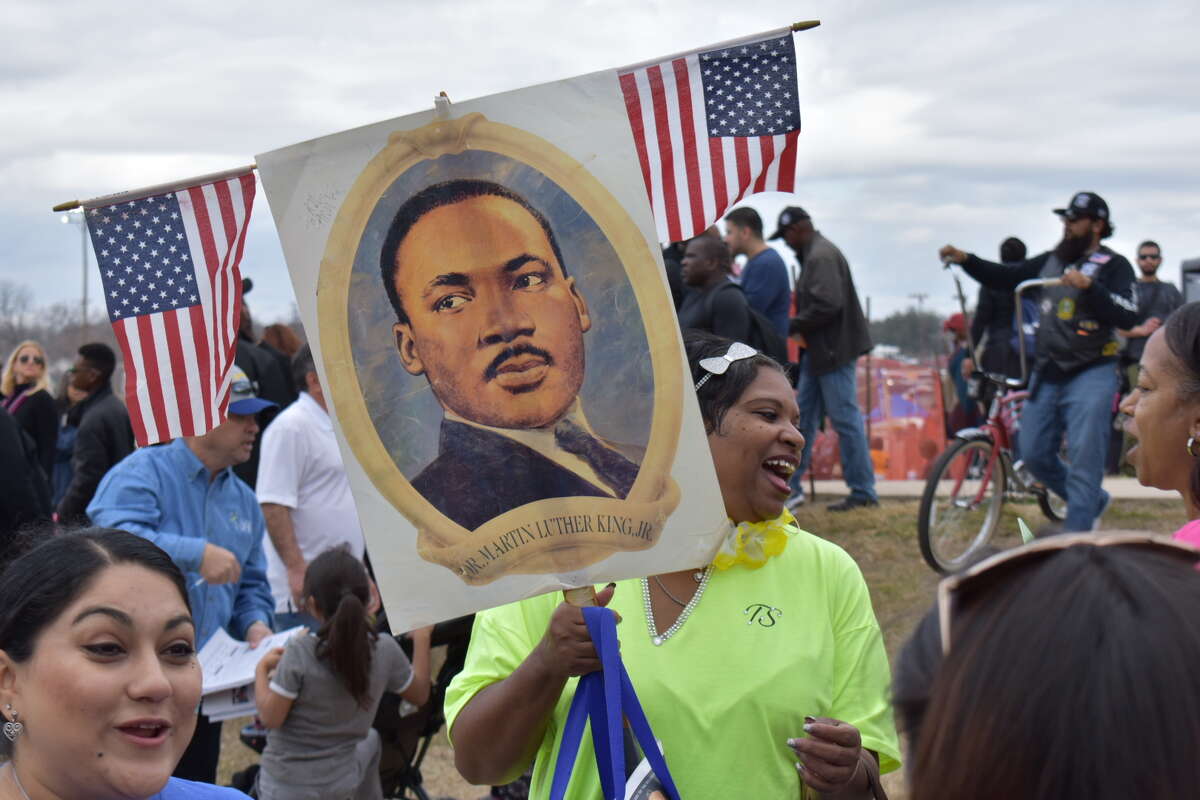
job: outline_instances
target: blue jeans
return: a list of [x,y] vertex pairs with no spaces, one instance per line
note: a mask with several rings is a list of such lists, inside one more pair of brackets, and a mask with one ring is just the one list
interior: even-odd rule
[[[1069,503],[1063,532],[1090,531],[1102,504],[1101,484],[1111,431],[1111,406],[1117,386],[1116,365],[1112,362],[1104,362],[1084,369],[1062,382],[1044,380],[1040,371],[1034,374],[1030,384],[1031,398],[1026,402],[1020,418],[1021,455],[1032,474]],[[1065,433],[1069,464],[1063,462],[1058,453]]]
[[827,414],[837,434],[844,477],[852,497],[865,500],[877,500],[874,484],[875,480],[861,413],[857,404],[855,361],[820,376],[812,375],[807,358],[802,358],[797,387],[797,400],[800,410],[800,428],[806,442],[800,466],[790,480],[794,492],[801,489],[801,477],[808,470],[811,459],[811,446],[814,441],[819,423]]

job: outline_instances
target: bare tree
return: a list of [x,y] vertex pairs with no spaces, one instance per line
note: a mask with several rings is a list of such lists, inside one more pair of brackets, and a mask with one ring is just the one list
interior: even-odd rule
[[16,344],[27,338],[31,338],[32,330],[32,291],[28,286],[8,280],[0,280],[0,355],[3,359]]

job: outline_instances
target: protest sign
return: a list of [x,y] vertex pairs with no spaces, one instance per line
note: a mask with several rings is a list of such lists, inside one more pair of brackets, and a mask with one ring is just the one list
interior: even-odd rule
[[[667,288],[643,163],[630,121],[640,113],[621,86],[632,72],[612,70],[433,109],[259,155],[257,161],[332,414],[368,547],[393,626],[400,630],[553,590],[697,566],[709,562],[724,531],[725,516]],[[749,183],[712,204],[707,212],[720,213]],[[772,169],[771,159],[757,158],[759,172]]]

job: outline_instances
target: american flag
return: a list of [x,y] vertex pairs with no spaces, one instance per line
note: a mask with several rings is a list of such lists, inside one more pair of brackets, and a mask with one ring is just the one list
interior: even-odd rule
[[677,242],[699,234],[746,194],[764,191],[793,191],[800,122],[794,46],[790,29],[711,50],[696,52],[617,72],[659,236],[661,242]]
[[226,413],[230,367],[233,363],[241,301],[239,265],[255,192],[254,174],[246,173],[153,196],[86,209],[86,218],[99,265],[109,316],[123,353],[126,376],[126,401],[137,442],[142,446],[185,436],[202,435],[223,422]]

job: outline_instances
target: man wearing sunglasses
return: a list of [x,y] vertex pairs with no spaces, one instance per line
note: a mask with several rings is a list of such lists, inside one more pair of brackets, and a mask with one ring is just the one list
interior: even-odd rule
[[[1155,241],[1145,240],[1137,248],[1137,266],[1140,273],[1135,289],[1138,324],[1130,328],[1117,331],[1126,339],[1119,358],[1119,390],[1122,396],[1130,393],[1137,382],[1137,367],[1148,339],[1163,323],[1172,312],[1183,304],[1182,296],[1174,284],[1160,280],[1156,275],[1162,263],[1161,249]],[[1125,449],[1125,437],[1118,432],[1112,436],[1106,467],[1107,474],[1118,474]]]
[[[1094,192],[1076,192],[1067,207],[1053,210],[1063,220],[1063,238],[1054,249],[1013,266],[988,262],[948,244],[939,251],[943,261],[961,264],[967,273],[984,285],[1011,291],[1023,280],[1038,278],[1061,278],[1062,284],[1044,288],[1033,370],[1029,382],[1030,397],[1021,415],[1021,457],[1035,477],[1068,502],[1064,532],[1089,531],[1096,526],[1111,498],[1101,487],[1111,431],[1111,410],[1117,386],[1118,329],[1128,329],[1137,324],[1137,306],[1134,299],[1134,275],[1128,260],[1101,243],[1113,233],[1108,204]],[[1065,435],[1069,465],[1058,456]]]
[[1156,276],[1162,261],[1161,249],[1156,242],[1147,239],[1138,246],[1137,263],[1140,274],[1136,285],[1137,313],[1138,325],[1118,331],[1126,340],[1121,359],[1123,368],[1137,364],[1150,335],[1161,326],[1169,314],[1183,304],[1183,298],[1174,284],[1162,281]]
[[74,365],[68,370],[73,388],[87,394],[86,398],[70,409],[66,423],[78,429],[72,455],[72,474],[71,481],[57,507],[58,520],[65,525],[87,524],[85,511],[101,480],[109,470],[134,450],[135,442],[127,410],[112,391],[111,380],[116,364],[116,356],[112,349],[103,343],[89,343],[80,347]]

